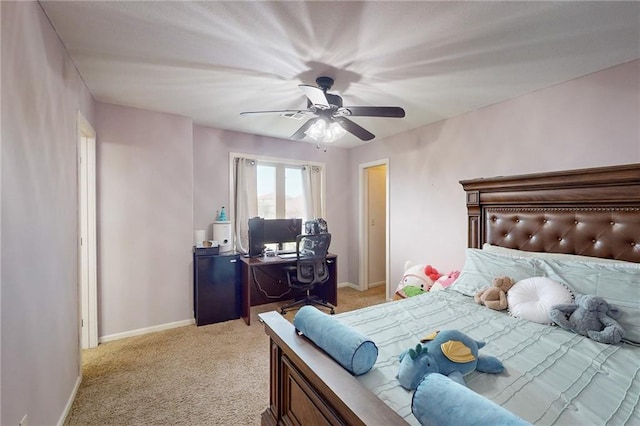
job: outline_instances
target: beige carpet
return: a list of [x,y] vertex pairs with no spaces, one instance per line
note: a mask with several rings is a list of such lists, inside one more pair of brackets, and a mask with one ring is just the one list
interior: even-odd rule
[[[241,319],[200,327],[188,326],[101,344],[96,348],[83,351],[83,379],[65,425],[259,425],[261,415],[268,403],[268,374],[269,368],[268,339],[258,321],[258,313],[278,309],[279,303],[252,307],[252,325],[248,328]],[[348,287],[339,289],[337,313],[384,302],[384,285],[361,293]],[[295,314],[294,310],[286,315],[290,321]]]

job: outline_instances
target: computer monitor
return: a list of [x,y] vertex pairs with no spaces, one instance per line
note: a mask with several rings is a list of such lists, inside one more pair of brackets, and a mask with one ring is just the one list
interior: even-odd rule
[[290,219],[264,219],[264,225],[263,244],[278,244],[278,249],[282,249],[285,243],[296,243],[296,237],[302,233],[302,219],[298,218],[294,218]]
[[259,217],[255,217],[248,220],[248,235],[249,253],[249,257],[257,257],[262,255],[264,246],[264,219]]
[[249,247],[249,257],[262,256],[265,244],[277,244],[277,249],[282,250],[285,243],[289,249],[295,250],[296,237],[302,233],[302,219],[297,218],[293,219],[266,219],[258,217],[249,219],[248,227]]

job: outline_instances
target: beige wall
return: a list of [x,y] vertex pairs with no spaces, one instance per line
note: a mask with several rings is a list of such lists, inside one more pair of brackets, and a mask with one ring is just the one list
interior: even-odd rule
[[[424,262],[446,272],[462,267],[467,240],[465,198],[458,181],[462,179],[640,162],[640,61],[634,61],[469,113],[387,139],[373,142],[350,151],[349,184],[353,193],[357,193],[357,165],[389,157],[390,191],[390,211],[391,290],[400,279],[404,261]],[[350,204],[350,251],[352,259],[358,259],[357,228],[357,203]],[[349,266],[349,280],[354,281],[358,275],[358,266],[355,260]]]
[[193,319],[192,261],[193,225],[193,179],[192,122],[188,118],[97,102],[96,107],[98,207],[98,230],[99,336],[103,337]]
[[211,224],[219,207],[229,205],[229,152],[326,163],[326,191],[327,201],[326,218],[332,237],[330,251],[338,255],[338,283],[348,281],[347,272],[351,257],[348,249],[349,215],[345,206],[349,206],[352,195],[348,189],[348,161],[349,151],[344,149],[329,147],[325,153],[322,149],[316,149],[316,144],[265,137],[198,126],[194,126],[194,227],[198,229],[207,229],[211,236]]
[[98,227],[99,337],[108,339],[159,326],[188,321],[193,318],[192,303],[192,246],[194,229],[207,229],[212,236],[211,225],[220,206],[229,206],[229,156],[231,152],[326,163],[326,193],[329,200],[326,217],[333,235],[331,251],[338,254],[338,283],[346,280],[349,255],[347,248],[348,216],[343,209],[350,195],[346,189],[348,150],[336,148],[318,150],[314,144],[295,142],[215,129],[194,125],[188,118],[97,102],[96,117],[98,172]]
[[55,424],[60,420],[79,378],[80,355],[79,350],[78,255],[76,120],[78,109],[90,123],[94,123],[93,100],[62,45],[36,2],[0,2],[1,18],[1,88],[2,98],[1,149],[1,255],[1,383],[0,424],[17,425],[26,413],[31,425]]

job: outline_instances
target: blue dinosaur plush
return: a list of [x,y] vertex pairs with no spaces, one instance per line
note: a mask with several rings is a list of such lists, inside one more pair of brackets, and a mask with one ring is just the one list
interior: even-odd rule
[[408,390],[415,390],[422,378],[429,373],[439,373],[446,376],[459,383],[466,386],[463,376],[475,370],[487,373],[501,373],[504,369],[502,362],[493,356],[478,355],[478,350],[484,346],[485,342],[477,341],[457,330],[442,330],[425,337],[416,347],[403,351],[400,355],[400,365],[397,378],[402,386]]

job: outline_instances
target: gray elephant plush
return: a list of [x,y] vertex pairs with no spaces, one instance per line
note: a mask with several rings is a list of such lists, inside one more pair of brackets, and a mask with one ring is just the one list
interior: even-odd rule
[[550,319],[563,328],[588,337],[594,340],[602,343],[613,344],[619,343],[624,336],[624,330],[620,324],[616,321],[621,315],[621,311],[617,308],[609,305],[603,298],[592,295],[581,295],[576,295],[574,304],[570,304],[556,305],[551,307],[549,314]]

